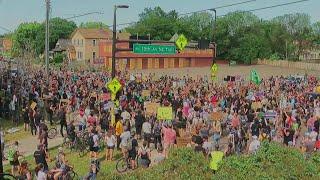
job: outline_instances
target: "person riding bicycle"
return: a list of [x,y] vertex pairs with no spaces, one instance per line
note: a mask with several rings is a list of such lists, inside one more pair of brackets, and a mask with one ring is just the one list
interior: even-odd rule
[[53,175],[53,179],[56,180],[58,180],[62,175],[67,174],[67,173],[72,167],[67,164],[67,160],[65,159],[65,155],[61,146],[58,151],[59,151],[57,156],[56,159],[56,167],[50,171]]

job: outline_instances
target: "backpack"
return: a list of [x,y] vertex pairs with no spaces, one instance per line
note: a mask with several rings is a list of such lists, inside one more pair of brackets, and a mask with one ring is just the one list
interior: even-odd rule
[[93,147],[94,146],[94,142],[93,135],[89,137],[89,139],[88,143],[90,147]]

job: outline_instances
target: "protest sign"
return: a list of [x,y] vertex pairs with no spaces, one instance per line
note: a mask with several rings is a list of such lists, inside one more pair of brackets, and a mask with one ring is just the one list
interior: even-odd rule
[[157,112],[158,107],[160,107],[160,103],[145,102],[144,105],[144,106],[146,110],[146,114],[149,115],[156,114]]
[[34,110],[37,105],[37,103],[36,102],[32,102],[30,106],[32,110],[33,109]]
[[144,97],[149,97],[150,95],[150,90],[143,90],[141,94],[143,98]]
[[222,112],[212,112],[211,115],[212,120],[217,121],[221,121],[223,117],[223,116]]
[[172,120],[173,118],[172,107],[159,107],[157,111],[157,119],[160,120]]
[[256,111],[257,109],[262,108],[262,106],[261,102],[253,102],[251,106],[252,106],[252,109]]

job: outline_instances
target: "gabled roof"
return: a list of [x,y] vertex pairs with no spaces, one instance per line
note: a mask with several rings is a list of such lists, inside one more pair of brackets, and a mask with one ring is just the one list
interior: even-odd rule
[[103,29],[91,29],[80,28],[76,29],[71,35],[71,39],[77,32],[79,33],[84,37],[82,38],[89,39],[106,39],[111,38],[109,37],[113,35],[112,34],[111,30]]

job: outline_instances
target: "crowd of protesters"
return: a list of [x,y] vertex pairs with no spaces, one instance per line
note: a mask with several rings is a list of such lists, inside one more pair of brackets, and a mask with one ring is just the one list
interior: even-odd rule
[[[23,119],[25,131],[30,131],[32,135],[38,135],[40,144],[36,153],[38,168],[38,177],[49,169],[44,157],[48,150],[47,130],[45,121],[51,124],[60,123],[60,136],[67,136],[74,141],[77,132],[89,131],[90,135],[89,141],[90,155],[93,159],[97,159],[101,140],[105,143],[106,160],[112,161],[114,149],[120,150],[124,157],[129,158],[133,169],[137,167],[137,156],[141,166],[148,167],[151,163],[151,152],[154,148],[159,152],[154,159],[159,162],[168,156],[169,149],[179,143],[177,137],[182,136],[192,136],[191,141],[188,145],[196,151],[213,158],[244,153],[254,153],[259,149],[261,141],[275,141],[293,147],[300,148],[308,158],[312,152],[320,150],[319,128],[320,124],[320,100],[317,92],[318,80],[313,76],[279,77],[270,76],[259,84],[246,81],[213,82],[207,77],[192,78],[188,76],[178,78],[166,76],[157,77],[153,74],[134,76],[127,72],[117,73],[117,79],[121,82],[122,88],[113,100],[105,84],[111,80],[109,72],[93,72],[81,71],[73,72],[65,70],[51,71],[48,78],[42,70],[36,70],[23,76],[10,77],[2,75],[1,86],[2,93],[0,97],[1,117],[11,117],[16,124]],[[158,103],[162,106],[172,107],[173,113],[172,119],[162,120],[157,119],[156,112],[148,114],[145,105],[148,101]],[[58,158],[60,166],[52,172],[56,180],[65,170],[67,163],[63,154],[63,150],[59,150]],[[88,179],[96,178],[97,168],[90,168]],[[150,95],[142,95],[143,90],[150,90]],[[217,170],[216,163],[209,165],[213,170]]]

